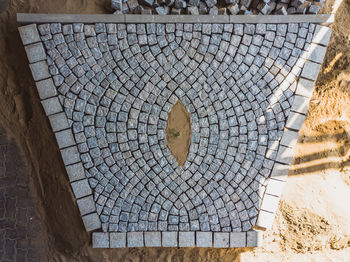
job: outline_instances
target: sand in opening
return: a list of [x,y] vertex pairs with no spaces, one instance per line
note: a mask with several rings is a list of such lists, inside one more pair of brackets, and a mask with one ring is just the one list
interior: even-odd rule
[[166,132],[166,136],[169,148],[172,154],[180,166],[183,166],[187,158],[189,151],[190,142],[191,136],[191,125],[190,114],[179,100],[173,107],[169,114],[167,124]]

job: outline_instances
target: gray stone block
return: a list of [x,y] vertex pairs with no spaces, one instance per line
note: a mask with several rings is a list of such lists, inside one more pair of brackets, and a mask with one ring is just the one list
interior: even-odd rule
[[266,189],[266,193],[271,194],[269,195],[279,196],[277,197],[281,196],[282,193],[286,182],[284,181],[277,180],[272,178],[271,177],[268,181],[268,183]]
[[101,222],[99,217],[97,213],[93,213],[83,216],[82,218],[86,231],[90,232],[91,231],[101,228]]
[[161,247],[161,232],[144,232],[145,246],[148,247]]
[[18,28],[23,44],[26,45],[34,43],[39,42],[41,41],[37,27],[35,24],[32,24],[24,26]]
[[213,239],[212,232],[196,232],[196,246],[199,247],[212,247],[213,243]]
[[26,52],[29,62],[30,63],[34,63],[39,61],[46,60],[46,54],[43,46],[42,43],[36,43],[26,46],[25,47]]
[[283,163],[288,165],[292,162],[294,155],[294,148],[291,148],[280,145],[277,156],[276,161],[280,163]]
[[37,81],[49,78],[52,75],[50,75],[46,61],[41,61],[29,65],[31,70],[34,81]]
[[57,91],[52,79],[50,78],[43,80],[35,83],[41,100],[52,97],[57,95]]
[[61,150],[61,153],[63,161],[66,166],[69,165],[79,162],[80,162],[80,156],[78,150],[76,146],[67,148]]
[[290,130],[285,130],[282,137],[280,144],[281,145],[292,148],[295,146],[299,137],[299,136],[298,132]]
[[85,196],[91,195],[92,193],[90,186],[87,179],[83,179],[83,180],[76,181],[71,183],[71,186],[73,191],[76,198],[81,198]]
[[320,64],[309,61],[306,61],[304,65],[303,70],[300,76],[310,80],[316,80],[318,76],[321,66]]
[[49,120],[53,131],[56,132],[65,129],[69,128],[69,126],[67,118],[64,112],[62,112],[57,114],[51,115],[49,116]]
[[286,181],[288,176],[289,170],[289,166],[284,164],[276,163],[275,162],[273,169],[271,173],[271,177],[273,177],[275,179],[283,181]]
[[293,129],[299,131],[301,128],[303,124],[304,120],[306,116],[302,114],[295,112],[290,112],[286,125],[287,128]]
[[83,179],[85,178],[85,171],[83,166],[82,163],[77,163],[75,164],[66,166],[66,169],[69,179],[71,182]]
[[127,246],[130,247],[142,247],[144,246],[143,233],[144,232],[127,232]]
[[310,98],[312,95],[314,89],[315,81],[313,81],[301,78],[298,82],[296,91],[296,95],[298,95]]
[[93,199],[92,195],[85,197],[77,200],[78,207],[82,216],[96,211],[95,203]]
[[247,234],[247,247],[257,247],[258,245],[258,232],[254,231],[248,231]]
[[178,246],[177,233],[179,232],[162,232],[162,246],[165,247],[176,247]]
[[57,97],[53,97],[41,101],[42,105],[47,116],[49,116],[63,111],[62,107]]
[[58,145],[60,149],[67,147],[69,147],[75,145],[75,141],[71,130],[69,129],[61,131],[55,133],[56,138],[57,142]]
[[310,98],[308,97],[297,95],[295,95],[294,98],[293,105],[292,103],[291,111],[297,112],[303,114],[307,115],[305,114],[307,113],[309,104]]
[[109,248],[109,233],[99,232],[94,232],[92,235],[92,244],[93,248]]
[[312,42],[317,44],[321,44],[325,46],[327,46],[330,40],[331,35],[332,33],[332,29],[328,27],[319,25],[316,25],[316,30],[315,28],[314,36],[312,40]]
[[126,246],[126,233],[110,233],[110,248],[125,248]]
[[322,64],[324,58],[327,50],[327,47],[322,46],[314,43],[311,43],[308,48],[307,59],[314,62],[321,64]]
[[214,232],[214,248],[228,248],[230,243],[229,237],[229,233],[227,232]]
[[231,232],[230,235],[230,247],[238,248],[242,247],[246,247],[246,232]]
[[195,246],[195,232],[179,232],[179,247],[191,247]]

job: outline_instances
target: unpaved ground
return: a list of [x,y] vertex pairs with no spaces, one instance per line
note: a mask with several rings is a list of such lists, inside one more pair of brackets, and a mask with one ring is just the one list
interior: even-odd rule
[[15,12],[80,13],[108,13],[108,0],[57,0],[53,1],[37,0],[10,0],[8,10],[0,15],[0,120],[20,146],[28,166],[28,173],[35,186],[40,210],[39,217],[47,233],[43,238],[43,244],[48,247],[47,257],[44,261],[262,261],[350,261],[350,170],[349,166],[350,102],[350,0],[345,1],[339,9],[334,26],[334,32],[321,75],[312,99],[308,117],[302,131],[296,155],[294,168],[288,181],[273,228],[264,234],[264,247],[253,249],[187,249],[161,248],[106,250],[93,250],[90,246],[90,237],[83,228],[54,138],[42,109],[29,71],[25,54],[18,35]]

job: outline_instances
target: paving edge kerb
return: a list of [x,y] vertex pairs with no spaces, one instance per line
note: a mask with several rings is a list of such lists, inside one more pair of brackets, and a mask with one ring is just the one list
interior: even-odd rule
[[122,14],[118,15],[110,14],[51,14],[17,13],[17,22],[24,24],[37,23],[49,23],[53,22],[68,23],[95,23],[99,22],[104,23],[249,23],[253,24],[260,23],[273,23],[277,24],[282,23],[299,23],[306,22],[327,25],[334,23],[334,14],[304,15],[228,15],[126,15]]
[[[75,196],[86,230],[93,231],[101,228],[101,222],[96,210],[91,189],[85,176],[84,169],[80,161],[79,152],[66,116],[56,96],[57,92],[50,76],[46,59],[43,55],[44,49],[35,23],[18,28],[30,63],[30,68],[37,87],[43,108],[49,120],[56,137],[57,141],[73,192]],[[316,25],[315,33],[307,52],[300,58],[306,61],[296,85],[295,98],[281,141],[277,159],[262,198],[261,207],[257,222],[257,228],[264,230],[272,227],[280,197],[288,175],[289,167],[294,155],[294,150],[298,137],[298,133],[306,116],[309,101],[311,97],[331,35],[333,29],[320,25]],[[246,232],[143,232],[111,233],[93,232],[93,247],[104,248],[158,246],[167,247],[184,247],[189,246],[227,248],[232,247],[259,246],[261,232],[254,231]]]
[[262,242],[262,232],[258,231],[238,232],[189,232],[173,231],[165,232],[158,231],[156,232],[131,232],[123,233],[117,232],[113,233],[95,232],[92,233],[92,244],[93,248],[110,248],[143,247],[187,247],[224,248],[233,248],[254,247],[261,246]]

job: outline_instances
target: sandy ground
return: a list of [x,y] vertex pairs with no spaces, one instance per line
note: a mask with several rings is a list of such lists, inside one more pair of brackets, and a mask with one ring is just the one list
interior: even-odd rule
[[43,242],[47,249],[47,261],[229,261],[301,261],[350,261],[350,255],[350,177],[349,141],[350,129],[350,0],[346,0],[339,9],[333,26],[334,32],[319,80],[311,102],[309,113],[301,133],[294,162],[273,228],[265,232],[263,247],[254,249],[208,249],[190,248],[186,249],[162,248],[106,250],[93,250],[90,245],[90,236],[84,230],[65,172],[63,164],[48,122],[42,110],[28,66],[26,57],[18,35],[15,12],[77,13],[108,13],[109,0],[57,0],[53,1],[35,0],[10,0],[7,11],[0,14],[0,119],[10,135],[15,138],[21,149],[28,166],[28,171],[40,205],[39,219],[46,230]]

